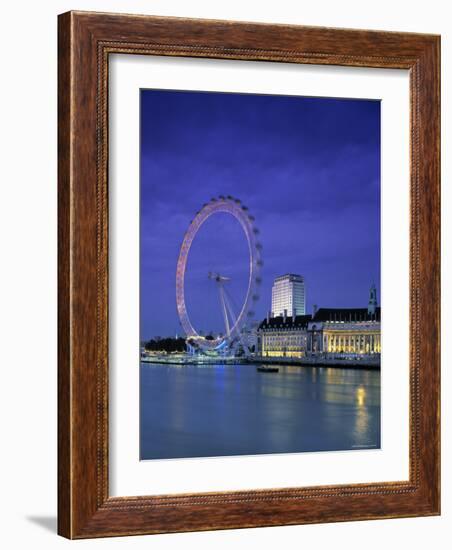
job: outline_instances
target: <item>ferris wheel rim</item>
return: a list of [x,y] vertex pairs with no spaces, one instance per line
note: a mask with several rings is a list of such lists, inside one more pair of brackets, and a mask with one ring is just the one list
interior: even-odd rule
[[[254,218],[249,213],[247,208],[241,204],[241,201],[230,196],[226,197],[220,196],[203,205],[189,225],[184,237],[179,253],[176,272],[176,302],[179,318],[188,340],[194,340],[204,348],[215,349],[220,347],[227,341],[232,339],[246,323],[246,316],[252,317],[251,305],[256,296],[253,292],[255,287],[258,283],[260,267],[262,263],[260,251],[261,247],[256,238],[258,231],[254,223]],[[185,274],[188,257],[192,244],[200,228],[212,215],[223,212],[234,216],[240,224],[247,240],[249,255],[249,272],[247,290],[241,310],[230,331],[229,335],[222,336],[209,340],[200,335],[193,325],[188,314],[185,299]]]

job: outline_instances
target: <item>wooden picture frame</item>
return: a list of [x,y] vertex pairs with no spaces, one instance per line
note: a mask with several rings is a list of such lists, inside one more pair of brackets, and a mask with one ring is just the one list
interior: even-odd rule
[[[58,278],[59,306],[58,329],[58,533],[69,538],[79,538],[250,527],[433,515],[440,514],[440,186],[440,38],[433,35],[202,20],[81,12],[70,12],[59,16],[58,109],[58,207],[59,211]],[[109,55],[114,53],[197,57],[381,68],[409,69],[411,118],[410,181],[410,430],[409,481],[214,493],[132,497],[109,497],[108,484],[108,106],[107,102]]]

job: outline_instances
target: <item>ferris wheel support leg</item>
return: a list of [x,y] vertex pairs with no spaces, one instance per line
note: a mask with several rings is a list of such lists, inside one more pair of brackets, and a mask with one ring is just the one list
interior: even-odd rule
[[[231,317],[233,325],[234,326],[236,325],[237,319],[234,313],[231,305],[228,299],[227,298],[227,294],[224,292],[223,294],[225,303]],[[246,357],[250,356],[250,351],[248,345],[248,344],[243,336],[243,334],[239,331],[238,333],[239,339],[242,345],[243,350]]]
[[227,337],[231,336],[230,335],[230,328],[228,316],[227,311],[225,296],[223,285],[219,282],[219,287],[220,301],[222,308],[223,315],[225,324],[225,328]]

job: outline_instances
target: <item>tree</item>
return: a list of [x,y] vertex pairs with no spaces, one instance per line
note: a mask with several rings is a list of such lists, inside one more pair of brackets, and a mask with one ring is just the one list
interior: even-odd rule
[[184,338],[160,338],[156,339],[152,339],[144,343],[144,347],[146,351],[163,352],[171,353],[174,352],[181,352],[185,351],[185,347],[186,341]]

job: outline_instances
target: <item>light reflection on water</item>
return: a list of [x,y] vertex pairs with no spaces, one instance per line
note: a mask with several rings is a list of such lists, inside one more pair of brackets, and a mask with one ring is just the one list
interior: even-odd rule
[[279,373],[258,373],[255,365],[175,366],[145,363],[141,365],[140,400],[141,424],[140,429],[141,459],[216,456],[332,450],[346,450],[356,448],[380,448],[380,371],[368,370],[279,366]]

